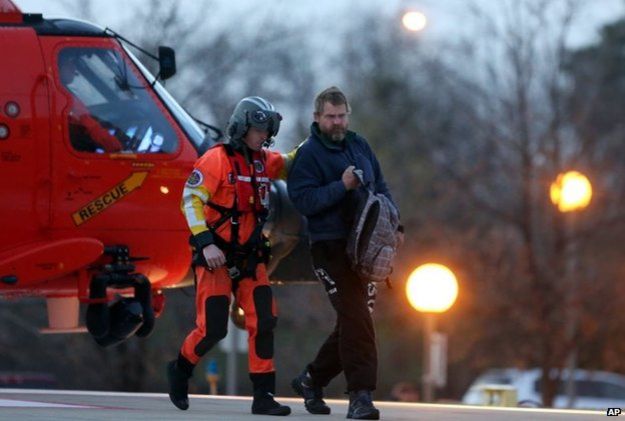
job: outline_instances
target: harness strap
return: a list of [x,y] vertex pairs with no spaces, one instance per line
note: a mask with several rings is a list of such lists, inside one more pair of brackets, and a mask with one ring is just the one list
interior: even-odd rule
[[[245,244],[239,244],[239,220],[241,213],[238,209],[239,198],[235,188],[235,197],[233,206],[229,208],[206,201],[206,205],[220,213],[221,217],[213,224],[207,226],[214,238],[216,246],[223,250],[226,257],[226,264],[231,279],[236,282],[245,277],[256,277],[256,266],[262,261],[267,261],[269,256],[267,248],[268,243],[262,235],[262,229],[268,215],[266,210],[259,211],[254,207],[252,211],[256,221],[255,227]],[[251,182],[254,192],[258,189],[257,180],[268,183],[269,177],[257,177],[252,163],[250,167],[250,176],[243,176],[238,161],[233,161],[237,179],[244,181]],[[224,239],[216,233],[217,229],[230,219],[231,229],[230,242]],[[223,144],[224,148],[227,154],[232,157],[235,153],[231,145]],[[264,165],[264,154],[260,153]],[[196,252],[201,253],[201,249]]]

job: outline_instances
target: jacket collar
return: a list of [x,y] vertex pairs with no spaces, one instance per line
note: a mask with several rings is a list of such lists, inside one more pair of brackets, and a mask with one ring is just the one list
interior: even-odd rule
[[229,143],[231,146],[234,152],[239,154],[243,156],[248,164],[252,163],[255,157],[262,156],[262,151],[254,151],[247,146],[241,139],[236,140],[230,139]]

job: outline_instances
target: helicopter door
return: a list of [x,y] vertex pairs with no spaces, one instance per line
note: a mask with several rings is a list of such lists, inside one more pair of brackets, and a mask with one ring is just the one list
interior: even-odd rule
[[54,74],[55,86],[53,98],[55,124],[52,138],[53,160],[53,226],[59,229],[74,228],[90,230],[142,230],[160,229],[158,212],[170,212],[170,202],[165,206],[162,201],[179,201],[179,198],[163,198],[168,188],[161,185],[162,174],[174,165],[183,143],[183,134],[159,101],[151,87],[121,49],[113,40],[84,38],[71,42],[49,37],[42,40],[47,60]]

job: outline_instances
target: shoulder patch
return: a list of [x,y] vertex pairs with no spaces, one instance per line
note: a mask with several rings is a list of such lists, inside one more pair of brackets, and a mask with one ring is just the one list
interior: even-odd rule
[[201,172],[197,169],[194,169],[193,171],[188,178],[186,184],[189,187],[196,187],[202,184],[203,180],[203,176]]

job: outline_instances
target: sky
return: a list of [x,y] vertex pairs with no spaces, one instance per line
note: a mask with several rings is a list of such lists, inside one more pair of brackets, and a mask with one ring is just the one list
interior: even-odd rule
[[[286,0],[267,0],[261,3],[257,0],[211,0],[211,10],[198,11],[197,5],[201,3],[196,0],[179,0],[182,6],[192,17],[197,13],[218,14],[226,25],[241,24],[244,16],[259,10],[289,21],[305,30],[312,31],[316,29],[330,34],[332,30],[327,28],[349,22],[350,15],[356,10],[376,10],[382,14],[398,16],[398,25],[401,11],[411,9],[422,11],[428,18],[428,25],[421,36],[426,38],[431,37],[435,39],[452,39],[460,35],[469,25],[465,6],[472,2],[468,0]],[[621,0],[578,0],[583,9],[583,15],[575,24],[575,30],[570,41],[575,47],[595,40],[598,27],[625,13],[625,2]],[[72,17],[72,10],[76,10],[80,0],[12,0],[25,12],[40,12],[49,17]],[[128,4],[145,4],[147,8],[152,2],[148,0],[97,0],[93,2],[97,18],[95,23],[105,26],[112,26],[123,17],[119,12]],[[478,6],[498,12],[501,1],[497,0],[473,0]],[[568,0],[550,0],[549,4],[558,3],[563,4]]]
[[[467,10],[468,5],[472,3],[494,15],[504,17],[503,0],[266,0],[262,2],[255,0],[203,0],[178,0],[191,23],[196,17],[206,15],[208,24],[200,30],[211,31],[216,24],[231,27],[236,31],[245,29],[246,17],[252,14],[269,15],[270,20],[287,22],[297,31],[305,31],[314,44],[334,53],[331,48],[339,49],[339,42],[332,42],[351,24],[357,22],[358,12],[372,10],[381,15],[397,18],[397,25],[401,25],[401,16],[404,10],[419,10],[427,16],[428,24],[425,30],[413,35],[419,38],[422,51],[431,50],[435,55],[439,45],[478,36],[474,22]],[[599,27],[625,14],[625,0],[578,0],[583,11],[575,22],[569,41],[569,47],[577,47],[597,41]],[[93,22],[103,27],[110,27],[121,34],[132,38],[131,30],[123,27],[122,22],[127,22],[128,16],[123,14],[123,10],[134,10],[136,5],[150,7],[154,2],[147,0],[93,0]],[[43,13],[44,17],[61,17],[80,18],[80,6],[84,0],[13,0],[24,12]],[[325,68],[315,72],[320,86],[337,84],[336,74]],[[293,117],[286,119],[280,138],[295,129]],[[564,5],[569,0],[547,0],[550,6]],[[212,121],[210,115],[199,114],[205,121]],[[209,4],[210,8],[199,10],[201,4]],[[179,50],[184,47],[171,43],[171,47]],[[288,109],[284,109],[285,117],[289,114]],[[529,0],[538,3],[542,0]]]

